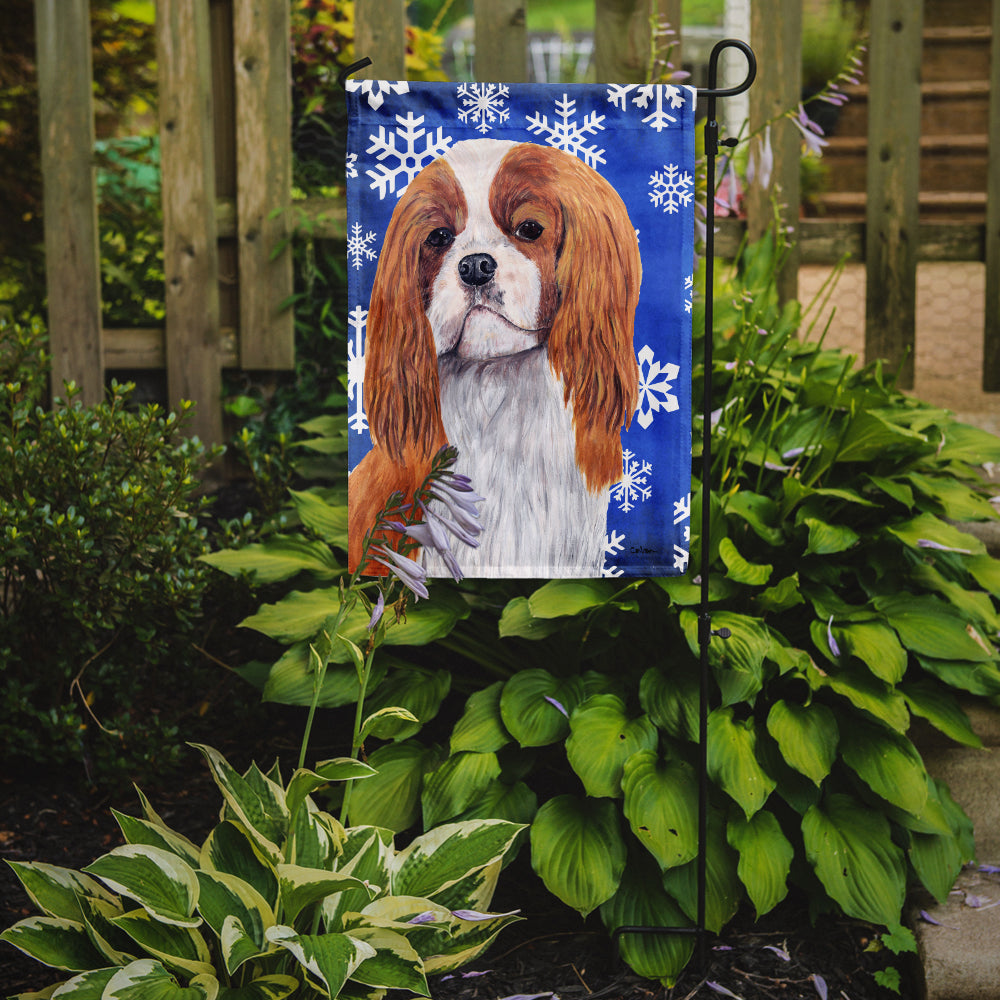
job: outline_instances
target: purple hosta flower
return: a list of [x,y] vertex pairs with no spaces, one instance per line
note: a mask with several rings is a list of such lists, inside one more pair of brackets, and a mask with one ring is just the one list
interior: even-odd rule
[[840,658],[841,654],[841,651],[839,646],[834,637],[832,630],[833,615],[831,614],[828,620],[827,635],[829,648],[834,657]]
[[372,546],[369,551],[370,558],[386,567],[398,577],[400,581],[418,597],[429,598],[429,593],[426,587],[426,570],[413,560],[384,546]]
[[430,497],[443,503],[452,518],[452,522],[474,538],[482,531],[476,504],[486,499],[472,491],[468,478],[457,474],[435,481],[428,493]]
[[812,979],[814,987],[821,1000],[827,1000],[828,996],[828,987],[823,977],[817,974],[813,974],[810,978]]
[[780,947],[773,945],[765,945],[763,950],[768,950],[772,952],[785,962],[790,962],[790,954],[784,947]]
[[742,198],[739,181],[733,161],[731,156],[728,160],[728,166],[724,178],[715,195],[715,203],[717,211],[724,214],[738,214],[740,202]]
[[990,874],[1000,874],[1000,866],[988,864],[979,865],[977,870],[983,873]]
[[408,924],[418,925],[433,922],[437,919],[436,914],[432,911],[424,911],[407,921]]
[[749,184],[757,182],[763,190],[769,189],[774,165],[774,156],[771,141],[771,126],[767,125],[762,137],[758,137],[757,142],[752,143],[747,168],[747,179]]
[[558,700],[551,696],[545,695],[543,699],[552,705],[562,714],[568,718],[569,714],[566,709]]
[[714,992],[732,998],[735,1000],[742,1000],[742,998],[724,986],[714,981],[707,981],[705,985]]
[[520,909],[503,913],[489,913],[465,909],[459,909],[457,910],[451,910],[452,915],[462,920],[473,922],[485,921],[500,917],[514,916],[520,913]]
[[377,601],[373,609],[367,628],[369,632],[373,631],[376,627],[381,619],[385,608],[384,594],[379,590]]
[[808,152],[818,156],[822,156],[822,149],[829,143],[822,137],[824,133],[821,127],[809,118],[802,104],[800,102],[798,113],[792,116],[791,120],[801,133]]
[[950,552],[972,555],[972,551],[967,549],[948,546],[929,539],[921,538],[917,540],[917,547]]

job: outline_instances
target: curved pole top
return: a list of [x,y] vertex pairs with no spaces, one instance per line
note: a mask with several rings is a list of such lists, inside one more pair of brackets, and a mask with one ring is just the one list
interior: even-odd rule
[[[734,96],[742,93],[749,89],[755,79],[757,71],[756,57],[750,45],[739,39],[723,39],[714,46],[710,55],[709,64],[709,87],[698,89],[698,95],[713,98]],[[734,87],[722,88],[717,88],[718,62],[722,52],[728,48],[736,48],[743,52],[746,58],[748,66],[747,76],[742,83]]]

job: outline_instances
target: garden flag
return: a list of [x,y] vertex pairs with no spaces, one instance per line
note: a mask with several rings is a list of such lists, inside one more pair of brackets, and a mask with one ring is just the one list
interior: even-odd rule
[[[681,86],[455,83],[347,81],[349,128],[347,146],[349,309],[349,481],[352,563],[386,498],[396,489],[412,496],[445,443],[458,448],[455,470],[470,479],[482,527],[477,547],[453,546],[464,575],[475,577],[667,576],[685,572],[688,563],[691,469],[691,317],[693,274],[695,90]],[[431,545],[421,554],[430,576],[446,572]]]

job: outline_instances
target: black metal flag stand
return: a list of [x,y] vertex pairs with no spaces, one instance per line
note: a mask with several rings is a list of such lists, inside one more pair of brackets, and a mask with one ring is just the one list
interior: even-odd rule
[[[669,927],[638,925],[621,926],[612,933],[616,943],[623,934],[696,934],[698,960],[701,970],[706,968],[706,926],[708,778],[707,771],[707,725],[710,675],[709,666],[709,648],[712,637],[727,638],[729,629],[712,630],[709,607],[709,567],[711,506],[708,486],[711,474],[711,430],[715,200],[716,158],[722,146],[736,146],[737,138],[720,139],[716,111],[716,99],[738,95],[747,91],[754,81],[757,69],[755,54],[746,42],[726,38],[715,45],[710,55],[708,71],[708,88],[697,90],[698,96],[707,98],[707,119],[704,129],[707,166],[705,255],[706,265],[704,328],[704,363],[701,544],[700,575],[700,605],[698,619],[698,636],[700,653],[698,850],[697,865],[697,919],[694,927]],[[718,63],[722,52],[728,48],[736,48],[744,53],[749,67],[742,84],[729,88],[717,88]],[[337,79],[343,89],[349,75],[371,64],[371,60],[365,57],[341,70]]]

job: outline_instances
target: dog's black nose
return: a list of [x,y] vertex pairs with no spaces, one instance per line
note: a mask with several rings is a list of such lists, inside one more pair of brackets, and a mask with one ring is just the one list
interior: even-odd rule
[[458,273],[463,283],[472,286],[480,286],[485,284],[493,278],[497,268],[497,264],[494,258],[488,254],[482,253],[477,253],[464,256],[458,264]]

